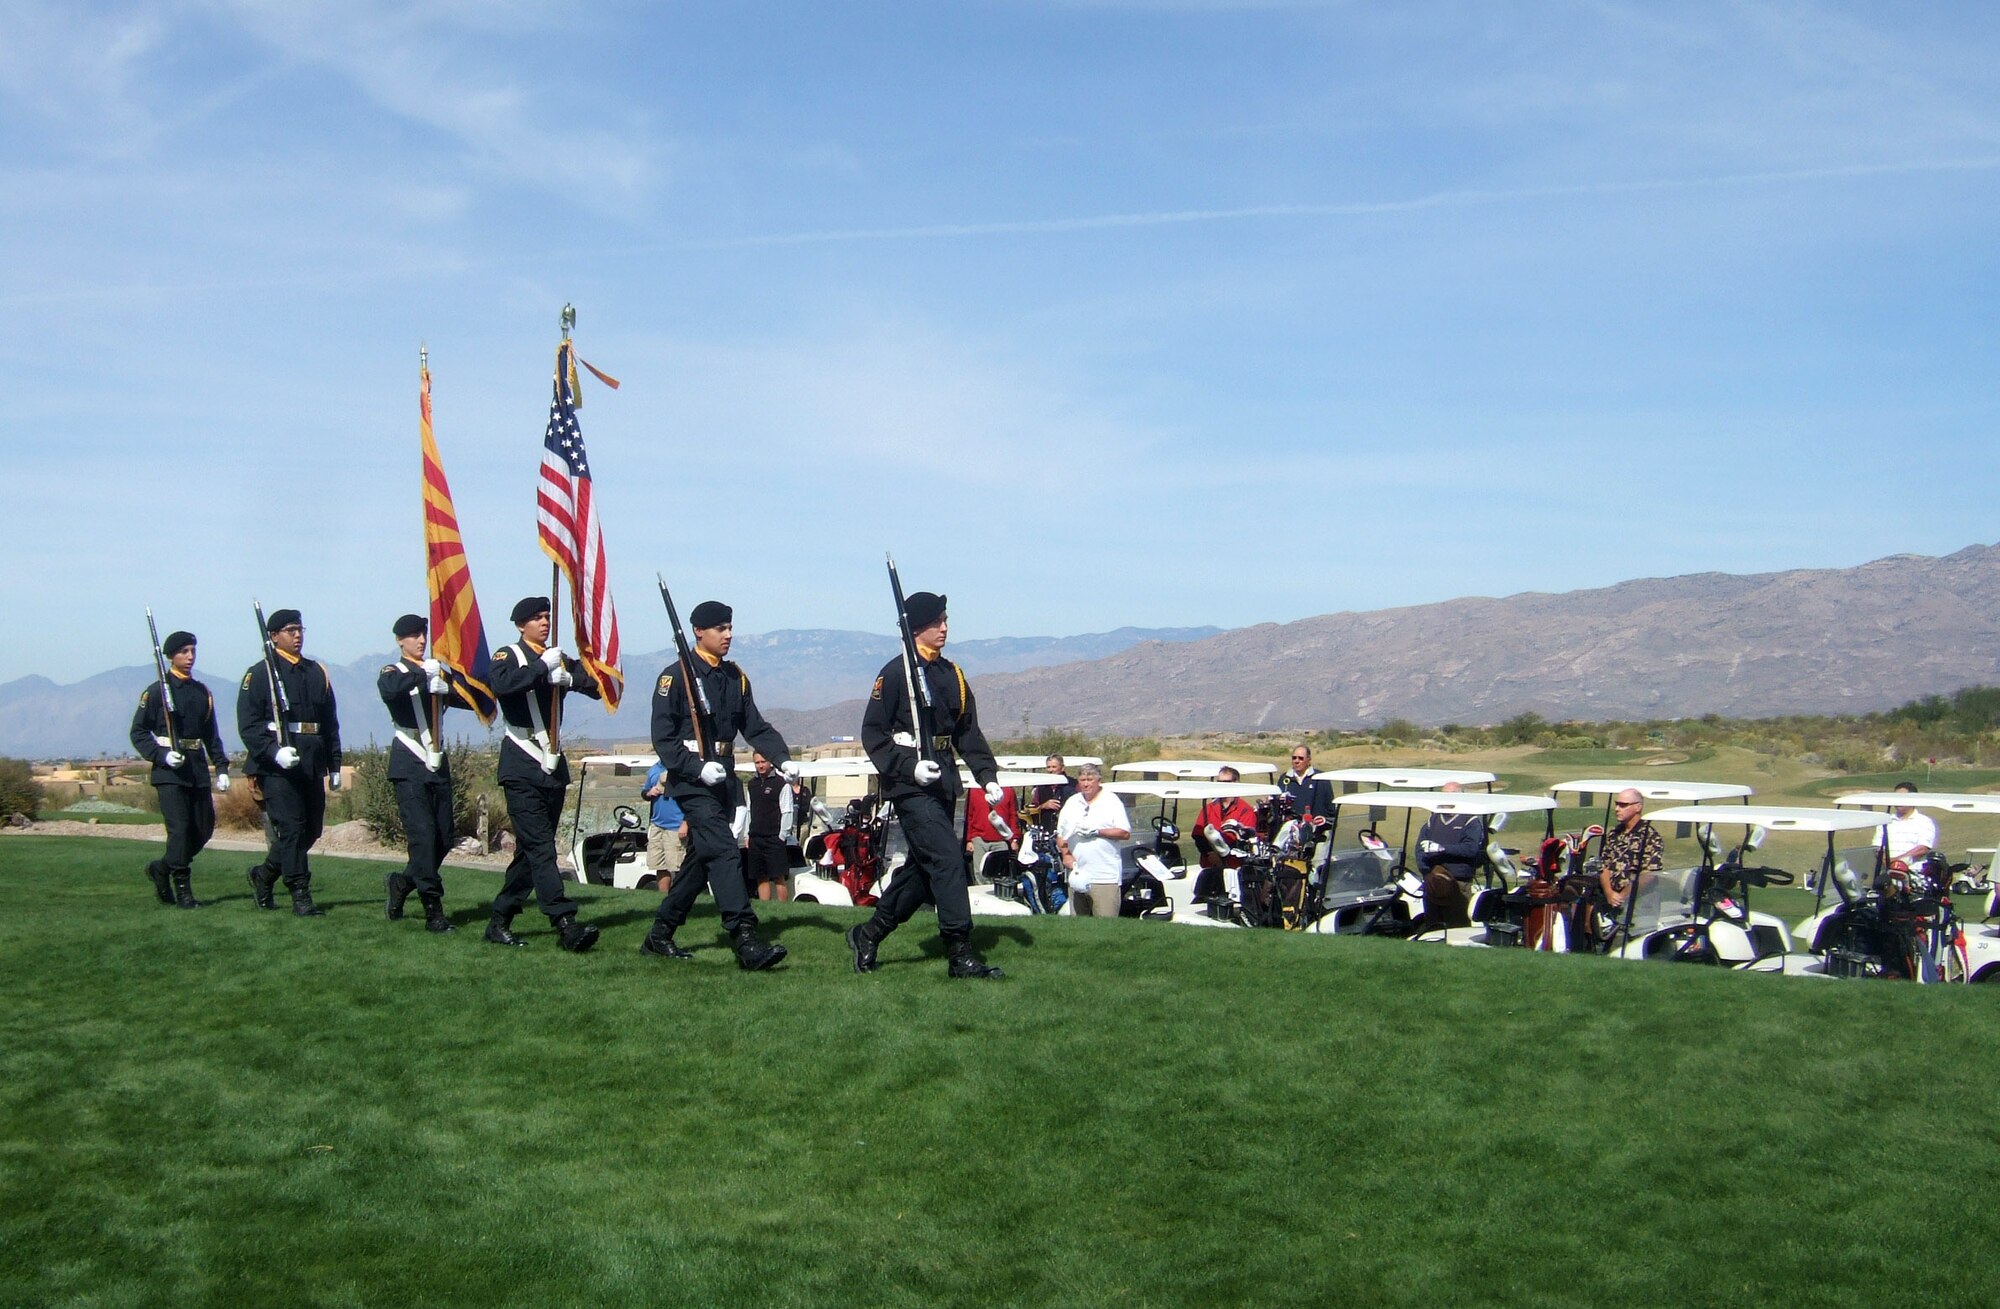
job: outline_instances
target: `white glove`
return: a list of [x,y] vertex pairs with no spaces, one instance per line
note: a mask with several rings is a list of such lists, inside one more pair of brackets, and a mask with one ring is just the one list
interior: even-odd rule
[[792,760],[787,760],[781,767],[782,774],[789,780],[794,782],[798,781],[800,774],[800,768],[797,762]]
[[214,779],[214,788],[217,792],[226,794],[230,789],[232,783],[230,775],[225,771],[217,773]]
[[1006,789],[995,780],[986,784],[984,788],[984,794],[989,807],[997,808],[1001,805],[1007,793]]
[[328,775],[328,787],[330,791],[337,792],[342,789],[341,774],[337,769]]
[[565,667],[557,667],[549,671],[548,680],[551,685],[562,687],[568,687],[574,684],[573,674]]
[[914,778],[918,785],[928,785],[939,780],[942,775],[942,768],[935,760],[921,760],[915,765]]
[[1443,848],[1441,844],[1432,840],[1424,840],[1419,842],[1419,848],[1423,853],[1434,854],[1440,852]]
[[163,759],[164,766],[171,768],[179,768],[185,761],[185,755],[176,749],[168,749],[165,753]]
[[433,675],[429,678],[428,685],[429,691],[434,694],[443,694],[448,691],[448,683],[442,675]]
[[440,678],[442,671],[442,666],[439,661],[434,658],[427,658],[420,662],[422,670],[432,678]]
[[540,658],[545,667],[553,672],[562,666],[564,658],[562,650],[556,646],[551,646],[544,650]]
[[439,770],[444,760],[443,752],[435,750],[427,751],[426,760],[426,766],[430,771],[435,772]]
[[722,784],[728,772],[720,762],[711,760],[703,764],[700,773],[700,781],[703,785],[712,786]]
[[278,767],[283,770],[290,770],[298,765],[300,757],[298,750],[290,745],[283,745],[275,752],[274,759]]

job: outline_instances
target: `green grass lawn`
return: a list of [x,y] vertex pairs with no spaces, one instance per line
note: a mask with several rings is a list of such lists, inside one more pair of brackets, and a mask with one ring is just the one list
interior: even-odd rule
[[591,956],[563,955],[531,910],[529,949],[504,951],[477,938],[496,875],[448,869],[455,936],[381,919],[381,865],[316,859],[323,921],[252,910],[240,854],[205,854],[195,871],[202,912],[160,908],[140,869],[156,848],[117,840],[0,838],[0,1303],[28,1305],[754,1304],[759,1305],[1747,1305],[1991,1304],[2000,1134],[1991,1110],[1998,989],[1807,981],[1604,960],[1128,922],[1007,919],[982,922],[978,944],[1010,973],[1002,983],[950,982],[924,919],[889,941],[879,975],[853,976],[840,934],[858,915],[809,905],[776,908],[766,925],[793,953],[775,974],[740,974],[706,914],[681,934],[699,956],[681,965],[637,955],[654,897],[593,889],[581,898],[606,938]]

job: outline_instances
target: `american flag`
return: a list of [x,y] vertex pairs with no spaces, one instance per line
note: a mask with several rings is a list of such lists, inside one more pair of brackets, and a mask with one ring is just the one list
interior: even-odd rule
[[566,340],[559,348],[538,491],[538,527],[541,546],[567,577],[571,590],[574,621],[573,641],[579,657],[599,682],[607,710],[616,710],[622,690],[618,626],[608,584],[601,529],[575,403],[575,378],[571,345]]

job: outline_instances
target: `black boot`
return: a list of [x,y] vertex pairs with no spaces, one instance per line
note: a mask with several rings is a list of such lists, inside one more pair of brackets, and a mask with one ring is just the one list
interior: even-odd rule
[[301,886],[290,889],[293,915],[301,917],[313,917],[324,916],[324,911],[319,908],[313,900],[308,887]]
[[782,944],[768,943],[760,939],[752,926],[745,925],[737,928],[734,933],[735,947],[740,967],[747,971],[760,971],[772,967],[784,959],[788,952]]
[[253,900],[258,909],[275,911],[276,907],[273,891],[278,876],[266,863],[249,867],[246,875],[253,892]]
[[527,944],[511,932],[511,925],[514,915],[509,913],[494,912],[484,933],[484,939],[488,942],[505,946],[521,947]]
[[882,940],[888,933],[879,928],[874,919],[849,928],[845,938],[853,953],[853,966],[855,972],[863,974],[877,970],[877,951]]
[[640,950],[642,954],[678,960],[693,959],[692,952],[678,945],[674,938],[676,929],[670,928],[657,921],[641,943]]
[[182,869],[173,871],[171,875],[174,903],[181,909],[193,909],[203,907],[205,903],[197,900],[193,895],[191,887],[191,870]]
[[385,875],[386,914],[387,920],[396,921],[403,919],[405,902],[416,887],[415,880],[400,870]]
[[980,978],[997,979],[1004,976],[1002,969],[986,964],[970,945],[968,933],[953,933],[948,935],[941,934],[945,943],[948,960],[948,976],[952,978]]
[[146,871],[149,878],[154,886],[159,902],[164,905],[174,905],[175,897],[169,883],[169,877],[162,863],[157,860],[148,864]]
[[574,913],[568,913],[552,920],[552,926],[557,934],[561,948],[574,953],[584,953],[593,948],[600,936],[600,929],[594,924],[578,923]]
[[425,928],[427,932],[441,934],[456,931],[454,924],[446,917],[443,909],[441,892],[419,892],[419,897],[425,913]]

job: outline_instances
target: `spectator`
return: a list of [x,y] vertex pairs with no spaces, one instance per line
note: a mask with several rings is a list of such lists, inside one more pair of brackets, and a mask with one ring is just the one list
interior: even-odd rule
[[761,753],[753,753],[753,775],[745,782],[747,825],[745,844],[746,884],[760,901],[784,901],[790,899],[791,843],[795,840],[793,783]]
[[655,877],[658,891],[664,894],[670,889],[672,878],[680,869],[684,860],[687,823],[678,803],[670,796],[664,766],[656,761],[647,773],[642,794],[650,803],[646,864]]
[[[1902,862],[1905,867],[1914,869],[1937,846],[1938,834],[1934,820],[1913,806],[1895,807],[1892,819],[1882,830],[1881,844],[1891,862]],[[1914,783],[1906,780],[1896,784],[1895,791],[1914,794],[1918,789]]]
[[1129,816],[1119,796],[1103,790],[1099,766],[1087,764],[1080,768],[1076,783],[1077,791],[1062,803],[1055,826],[1063,850],[1073,904],[1072,911],[1078,916],[1119,917],[1123,859],[1118,843],[1130,838]]
[[[1213,799],[1204,803],[1198,815],[1195,832],[1202,870],[1193,889],[1193,900],[1201,902],[1227,894],[1222,869],[1240,866],[1240,858],[1230,852],[1223,828],[1233,825],[1253,835],[1257,826],[1255,809],[1246,797],[1240,795]],[[1225,765],[1218,770],[1216,781],[1231,784],[1240,782],[1240,773],[1235,768]]]
[[1643,801],[1637,789],[1626,788],[1614,797],[1614,825],[1601,844],[1597,902],[1586,915],[1585,934],[1601,948],[1608,948],[1626,916],[1628,900],[1646,880],[1656,878],[1663,865],[1663,839],[1651,823],[1643,820]]
[[1291,753],[1291,767],[1279,780],[1279,789],[1292,800],[1294,816],[1303,824],[1311,828],[1314,840],[1333,814],[1333,798],[1331,784],[1320,777],[1318,771],[1311,766],[1312,754],[1309,746],[1301,744],[1294,747]]
[[[1432,928],[1469,926],[1470,885],[1483,858],[1489,834],[1485,820],[1477,815],[1433,812],[1418,835],[1419,867],[1423,880],[1425,926]],[[1461,783],[1449,782],[1440,789],[1444,793],[1462,792]]]
[[1050,754],[1045,760],[1045,768],[1056,780],[1033,788],[1030,800],[1034,823],[1047,830],[1054,830],[1060,810],[1068,798],[1078,791],[1077,783],[1067,775],[1064,758],[1058,754]]
[[1017,847],[1020,837],[1017,801],[1012,790],[1003,791],[998,805],[988,804],[982,788],[966,792],[966,848],[969,870],[976,879],[988,854],[1000,850],[1011,856]]

